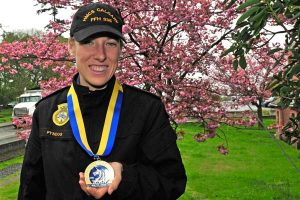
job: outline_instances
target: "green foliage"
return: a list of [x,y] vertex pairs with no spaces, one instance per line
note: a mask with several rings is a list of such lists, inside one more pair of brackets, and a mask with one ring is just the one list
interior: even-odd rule
[[249,17],[254,14],[257,13],[258,9],[259,11],[259,7],[255,6],[254,7],[250,9],[246,12],[238,19],[237,24],[237,25],[241,25],[241,26],[243,25],[242,22]]
[[[233,41],[233,45],[222,54],[224,56],[230,53],[234,54],[235,59],[233,63],[233,68],[236,69],[240,66],[243,69],[248,66],[244,59],[246,54],[253,48],[259,48],[265,46],[270,46],[269,44],[272,38],[278,34],[285,34],[284,47],[274,47],[269,50],[269,55],[276,53],[281,55],[276,64],[280,64],[285,56],[284,70],[274,77],[273,81],[269,84],[269,88],[273,91],[273,96],[279,96],[281,99],[279,106],[284,107],[292,106],[297,109],[300,109],[300,0],[262,0],[246,0],[245,2],[237,6],[236,11],[241,13],[241,15],[237,21],[235,31],[231,37]],[[255,46],[255,40],[257,40],[266,33],[270,34],[270,38],[259,47]],[[266,31],[265,28],[272,30],[272,26],[276,26],[281,27],[281,31]],[[293,136],[298,137],[299,135],[298,127],[296,127],[293,133],[287,132],[288,135],[292,134]],[[229,8],[236,3],[236,0],[233,0],[229,3],[225,0],[224,2]],[[292,119],[288,126],[284,128],[284,131],[290,130],[293,123]]]
[[242,4],[238,7],[237,6],[237,11],[240,11],[244,9],[249,6],[260,3],[260,0],[247,0],[246,2]]
[[28,71],[23,69],[24,68],[19,68],[18,73],[13,76],[9,73],[10,72],[4,71],[0,72],[0,78],[1,82],[0,87],[0,104],[6,105],[8,103],[12,101],[16,100],[16,97],[23,93],[24,89],[25,88],[29,89],[38,86],[31,81],[30,74]]
[[298,76],[300,72],[300,63],[299,63],[295,65],[288,70],[287,75],[288,78],[292,78],[293,75],[297,75]]
[[244,54],[240,55],[239,64],[241,67],[241,68],[245,69],[247,65],[246,60],[244,55],[242,55]]
[[[300,49],[299,51],[300,41],[299,37],[300,35],[300,4],[298,0],[281,1],[279,0],[267,0],[263,1],[257,0],[248,0],[244,3],[237,6],[236,10],[242,13],[236,24],[236,31],[232,35],[233,42],[232,46],[223,53],[224,56],[232,52],[238,61],[239,59],[238,65],[244,69],[247,65],[244,61],[244,54],[247,54],[253,48],[253,41],[259,38],[262,33],[262,29],[265,28],[268,22],[272,21],[274,24],[268,24],[269,26],[276,25],[281,26],[283,30],[279,33],[285,33],[286,35],[285,41],[286,45],[285,49],[277,48],[271,49],[269,53],[272,54],[279,51],[283,54],[286,54],[291,51],[290,62],[287,66],[287,71],[295,66],[299,65]],[[224,1],[229,8],[238,1],[234,0],[230,2]],[[293,69],[290,74],[291,76],[297,73]],[[280,32],[273,32],[274,36]],[[237,68],[236,64],[235,62],[233,68]],[[264,44],[268,46],[268,43]]]
[[[26,69],[20,66],[20,62],[17,60],[10,59],[6,62],[2,64],[1,58],[2,60],[2,55],[0,55],[0,65],[5,65],[10,66],[10,68],[17,71],[17,73],[13,75],[7,70],[0,71],[0,104],[6,105],[8,103],[15,100],[19,95],[23,93],[25,88],[27,89],[38,88],[40,80],[46,80],[52,77],[59,76],[53,72],[51,68],[46,69],[39,66],[34,65],[34,60],[30,58],[23,58],[23,62],[24,61],[33,65],[33,69],[31,70]],[[14,32],[5,32],[3,35],[3,41],[11,42],[16,41],[23,41],[27,40],[34,35],[41,34],[38,32],[33,32],[32,35],[28,33],[20,32],[12,33]],[[61,38],[62,42],[65,39]]]
[[12,108],[10,108],[6,109],[0,110],[0,123],[6,122],[10,122],[11,120],[12,112]]
[[299,126],[300,122],[300,114],[299,112],[297,116],[293,118],[289,118],[289,122],[287,123],[283,129],[283,132],[284,134],[287,138],[287,142],[290,144],[292,144],[296,142],[296,140],[292,138],[295,138],[300,139],[300,130]]
[[19,31],[15,32],[8,32],[4,31],[4,33],[2,35],[2,40],[11,43],[15,41],[25,41],[32,37],[34,35],[40,35],[41,33],[42,32],[33,29],[31,32],[32,33]]

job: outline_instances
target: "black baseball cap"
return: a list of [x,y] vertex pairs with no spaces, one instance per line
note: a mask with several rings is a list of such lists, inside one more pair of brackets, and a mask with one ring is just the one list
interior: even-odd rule
[[93,3],[83,6],[75,13],[71,26],[70,32],[70,36],[75,38],[76,41],[81,42],[93,35],[98,34],[111,34],[116,37],[120,38],[125,41],[122,31],[123,21],[121,16],[119,12],[110,5],[97,2],[98,3]]

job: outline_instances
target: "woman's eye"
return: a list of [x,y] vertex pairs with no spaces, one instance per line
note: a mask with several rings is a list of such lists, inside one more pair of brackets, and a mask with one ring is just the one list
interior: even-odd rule
[[80,43],[80,44],[88,46],[90,46],[94,45],[94,41],[90,40],[87,40]]
[[116,47],[117,45],[117,43],[115,42],[107,42],[106,45],[110,47]]
[[94,44],[94,42],[92,41],[90,41],[86,43],[86,45],[91,46],[95,45]]

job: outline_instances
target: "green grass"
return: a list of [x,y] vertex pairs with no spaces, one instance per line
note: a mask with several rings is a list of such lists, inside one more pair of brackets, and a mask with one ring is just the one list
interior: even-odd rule
[[19,156],[14,158],[13,159],[2,162],[0,162],[0,170],[1,170],[8,167],[9,166],[15,164],[21,164],[23,161],[23,156]]
[[17,199],[19,184],[20,171],[5,177],[0,180],[0,199],[3,200],[15,200]]
[[[278,143],[295,163],[298,168],[300,168],[300,151],[280,141],[273,139],[267,131],[258,130],[257,128],[243,128],[239,129],[225,126],[220,128],[226,133],[229,146],[229,154],[225,156],[219,153],[216,148],[218,144],[225,143],[224,139],[217,138],[208,140],[203,143],[198,143],[193,140],[193,135],[201,130],[201,127],[196,124],[189,123],[179,126],[187,133],[182,141],[178,141],[178,145],[180,149],[188,177],[188,181],[185,194],[179,200],[229,200],[233,199],[246,200],[296,200],[300,199],[300,175],[286,158],[278,146]],[[19,172],[0,180],[0,200],[11,200],[16,199],[19,184],[18,180]],[[18,158],[0,165],[0,169],[10,164],[22,162],[22,157]],[[273,120],[267,120],[266,123],[271,124]],[[219,130],[220,136],[222,136]]]
[[[0,179],[0,199],[3,200],[16,200],[19,186],[19,182],[20,172],[17,172],[15,173]],[[9,166],[14,164],[18,164],[22,163],[23,160],[23,156],[19,156],[15,158],[7,161],[5,161],[0,163],[0,170],[1,170]]]
[[7,122],[11,122],[12,112],[12,108],[6,108],[8,109],[4,109],[0,111],[0,123]]
[[[295,163],[298,168],[300,168],[300,151],[293,148],[280,141],[276,141],[271,137],[267,131],[257,130],[256,128],[246,129],[238,129],[230,127],[221,127],[226,134],[229,145],[229,154],[225,156],[217,152],[216,146],[226,142],[219,138],[207,140],[203,143],[197,143],[192,139],[193,135],[201,130],[201,127],[194,124],[185,124],[180,127],[187,132],[183,141],[178,141],[178,145],[180,149],[186,169],[188,178],[188,182],[185,194],[179,200],[193,199],[198,200],[205,199],[216,199],[220,200],[227,199],[245,199],[262,200],[266,199],[287,200],[300,199],[300,173],[295,170],[279,148],[278,143],[285,150],[288,155]],[[265,123],[272,123],[272,121],[268,121]]]

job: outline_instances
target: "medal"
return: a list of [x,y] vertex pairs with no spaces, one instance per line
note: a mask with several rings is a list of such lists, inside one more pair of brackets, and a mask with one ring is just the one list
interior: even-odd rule
[[106,162],[99,160],[97,160],[88,165],[88,166],[85,171],[85,181],[88,187],[104,187],[109,186],[114,178],[114,171],[110,164]]
[[[116,79],[115,81],[113,91],[110,100],[106,115],[103,129],[98,150],[97,153],[93,153],[88,143],[83,119],[80,107],[78,98],[75,90],[73,84],[71,86],[68,92],[67,100],[68,108],[69,119],[73,134],[78,144],[87,152],[89,156],[99,159],[99,156],[105,156],[109,155],[112,149],[114,143],[118,125],[122,102],[123,96],[123,89]],[[114,171],[110,164],[104,161],[98,160],[88,165],[85,171],[85,178],[86,184],[92,187],[105,187],[111,184],[111,183],[114,178]]]

